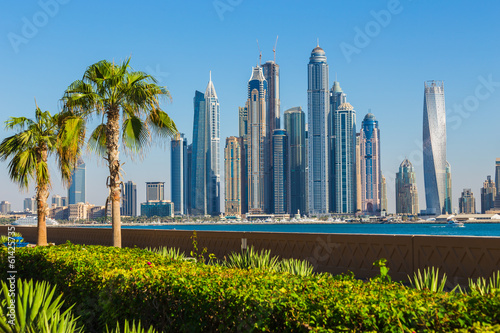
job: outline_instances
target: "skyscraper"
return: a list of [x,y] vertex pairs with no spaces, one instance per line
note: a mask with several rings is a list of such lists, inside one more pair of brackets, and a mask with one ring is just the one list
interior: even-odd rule
[[497,196],[500,195],[500,158],[497,158],[495,164],[495,181],[497,192]]
[[255,214],[270,213],[270,173],[269,166],[271,162],[269,149],[271,148],[269,144],[270,140],[267,121],[266,99],[267,93],[267,82],[264,77],[261,67],[257,66],[252,69],[252,75],[248,83],[248,99],[246,103],[246,107],[248,111],[247,149],[248,183],[248,212]]
[[352,214],[356,212],[357,202],[357,194],[356,186],[357,182],[356,175],[356,114],[354,108],[347,102],[338,107],[334,115],[335,133],[335,194],[336,206],[335,213]]
[[24,211],[29,211],[27,212],[35,213],[37,210],[37,204],[35,196],[34,196],[30,198],[25,198],[23,202]]
[[361,197],[362,203],[361,207],[362,213],[368,215],[379,214],[381,210],[380,204],[381,194],[381,179],[380,156],[380,132],[378,126],[378,122],[372,113],[368,113],[363,120],[361,124],[360,135],[360,150],[361,186]]
[[137,187],[135,183],[131,181],[126,182],[122,184],[122,207],[121,214],[125,216],[137,216]]
[[206,113],[205,98],[204,94],[196,90],[194,100],[194,111],[192,151],[192,168],[191,172],[192,192],[192,214],[197,215],[205,215],[208,213],[207,208],[207,162],[209,129],[208,126],[208,117]]
[[0,204],[0,214],[6,214],[12,211],[11,208],[11,204],[7,201],[1,201]]
[[246,178],[245,161],[245,153],[243,147],[243,138],[231,136],[226,139],[226,144],[224,152],[225,158],[225,213],[229,216],[241,216],[241,214],[246,213],[247,200],[245,188],[247,184],[245,182]]
[[399,214],[413,215],[417,215],[419,211],[418,196],[416,181],[416,177],[415,172],[412,165],[409,160],[405,158],[399,167],[399,171],[396,175],[396,213]]
[[289,213],[288,177],[288,139],[286,130],[282,129],[275,129],[273,133],[273,175],[273,183],[274,187],[273,196],[273,201],[274,207],[273,212],[276,214],[285,214]]
[[472,189],[464,189],[462,193],[461,197],[459,200],[459,205],[460,213],[471,214],[475,214],[476,210],[475,201],[475,199],[471,190]]
[[187,214],[187,189],[188,185],[187,180],[188,180],[187,163],[187,140],[182,133],[178,133],[175,138],[171,140],[171,193],[172,201],[174,204],[174,213],[177,215],[183,215]]
[[[336,208],[335,193],[335,129],[334,118],[335,112],[339,106],[346,102],[346,94],[342,90],[338,81],[335,81],[330,91],[330,108],[328,116],[329,158],[329,208],[331,212],[335,212]],[[361,200],[359,200],[359,206],[361,206]],[[357,149],[359,148],[357,140]],[[360,191],[358,195],[361,195]]]
[[63,206],[62,201],[62,197],[59,195],[54,194],[53,196],[52,194],[52,202],[51,200],[52,206],[57,207],[61,207]]
[[381,184],[380,207],[381,213],[385,216],[388,210],[387,190],[386,177],[385,179],[384,175],[381,175]]
[[445,186],[445,204],[443,209],[443,213],[446,213],[451,214],[452,212],[452,182],[451,171],[451,167],[448,161],[446,161],[445,178],[446,181]]
[[423,156],[426,205],[427,206],[426,213],[437,215],[445,212],[446,190],[447,183],[446,176],[446,119],[445,108],[444,85],[442,81],[427,81],[424,85],[423,129]]
[[68,190],[68,196],[69,204],[75,204],[80,202],[85,203],[86,201],[85,191],[86,183],[86,169],[85,164],[81,158],[77,162],[77,163],[72,173],[71,184]]
[[193,196],[192,191],[193,193],[192,180],[192,164],[193,158],[192,160],[193,153],[192,155],[193,149],[193,145],[192,143],[187,146],[187,159],[186,157],[187,162],[187,166],[185,170],[186,176],[186,200],[186,206],[187,214],[192,214],[192,202]]
[[[356,163],[355,161],[356,167],[356,212],[361,214],[362,208],[362,202],[361,179],[361,150],[360,133],[356,133],[356,145],[355,152],[356,158],[355,156]],[[332,188],[333,192],[335,189],[335,181],[330,182],[333,183]],[[335,162],[332,166],[335,168]],[[335,207],[331,210],[335,210]],[[335,194],[333,196],[335,199]],[[335,172],[332,174],[335,175]],[[334,162],[336,161],[333,159]]]
[[494,209],[494,205],[497,193],[497,190],[495,184],[492,180],[490,175],[488,175],[487,180],[483,183],[483,187],[481,189],[481,213],[485,215],[486,211]]
[[208,195],[208,201],[207,205],[208,213],[212,215],[218,215],[220,212],[220,199],[221,201],[220,188],[220,108],[217,96],[211,77],[211,71],[210,73],[210,77],[205,94],[205,102],[207,110],[209,130],[209,155],[207,163],[208,174],[207,179],[208,183],[207,187]]
[[329,167],[328,158],[329,154],[328,147],[328,114],[330,110],[330,100],[328,84],[329,84],[327,59],[324,50],[318,46],[312,50],[308,67],[308,118],[309,144],[308,149],[309,159],[308,163],[309,167],[309,214],[325,214],[329,213],[329,180],[328,175]]
[[146,201],[160,201],[164,200],[164,182],[146,182]]
[[296,214],[300,211],[301,214],[307,213],[306,207],[307,193],[306,171],[307,161],[306,157],[305,122],[305,114],[300,107],[295,107],[284,111],[284,127],[288,135],[288,147],[289,177],[287,193],[290,199],[289,214]]

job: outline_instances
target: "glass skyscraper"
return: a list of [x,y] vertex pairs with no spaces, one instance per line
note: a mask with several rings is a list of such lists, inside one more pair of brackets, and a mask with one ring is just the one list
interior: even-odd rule
[[[425,191],[427,214],[437,215],[446,212],[445,204],[447,197],[447,180],[446,169],[447,165],[446,156],[446,122],[445,105],[444,86],[443,81],[427,81],[424,85],[423,129],[423,157],[424,171]],[[451,213],[451,206],[448,212]]]
[[329,213],[329,180],[328,175],[329,167],[328,158],[329,154],[328,147],[328,114],[330,110],[330,95],[328,85],[329,83],[327,59],[324,51],[319,45],[312,50],[308,67],[308,139],[308,166],[309,178],[308,182],[309,194],[309,214],[313,215],[318,214],[325,214]]
[[174,214],[179,215],[183,215],[187,214],[187,189],[188,185],[187,180],[188,180],[187,171],[187,140],[182,133],[178,133],[175,138],[171,140],[171,193],[172,201],[174,204]]
[[418,196],[416,181],[416,177],[413,166],[409,160],[405,158],[399,167],[399,171],[396,175],[396,213],[399,214],[413,215],[417,215],[419,211]]
[[248,190],[248,212],[254,214],[262,214],[270,212],[270,203],[272,199],[268,196],[271,192],[271,185],[269,164],[271,166],[270,155],[270,137],[268,137],[269,131],[267,121],[267,82],[264,77],[262,69],[259,65],[252,69],[252,75],[248,83],[248,97],[246,105],[248,111],[247,118],[247,142]]
[[476,208],[475,199],[471,189],[464,189],[462,193],[461,197],[459,200],[459,205],[460,213],[469,214],[475,214],[476,212]]
[[71,184],[68,190],[68,196],[69,204],[75,204],[80,202],[84,203],[86,202],[85,189],[86,182],[85,178],[86,172],[85,164],[82,159],[79,159],[72,173]]
[[207,187],[208,197],[207,209],[209,214],[214,215],[218,215],[220,212],[220,179],[220,107],[216,92],[211,77],[211,71],[210,73],[210,77],[205,94],[205,103],[207,110],[209,130],[209,157],[207,169],[208,173],[207,179],[208,183]]
[[128,216],[137,216],[137,187],[135,183],[131,181],[121,184],[122,192],[122,204],[121,215]]
[[481,189],[481,213],[485,215],[486,211],[494,209],[494,205],[497,193],[496,187],[494,182],[492,180],[490,175],[488,175],[487,180],[483,183],[483,187]]
[[361,210],[363,214],[372,215],[381,213],[381,178],[380,155],[380,132],[377,121],[372,113],[368,113],[363,120],[361,124],[360,135],[360,158],[361,190]]
[[273,133],[273,141],[272,145],[273,151],[273,185],[274,183],[273,200],[274,208],[273,212],[276,214],[286,214],[289,212],[288,177],[288,139],[286,130],[282,129],[276,129]]
[[289,210],[290,214],[303,214],[307,213],[306,208],[307,193],[306,172],[307,161],[306,156],[306,149],[305,114],[300,107],[295,107],[284,111],[284,127],[288,135],[288,143],[289,149],[288,153],[289,169],[288,193],[290,198],[290,203]]
[[356,157],[356,114],[352,105],[346,102],[340,105],[335,112],[334,116],[335,154],[335,199],[336,205],[335,212],[342,214],[355,214],[357,206],[357,198]]

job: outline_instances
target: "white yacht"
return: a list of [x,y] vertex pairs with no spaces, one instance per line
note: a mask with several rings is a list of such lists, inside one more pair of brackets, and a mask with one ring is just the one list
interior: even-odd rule
[[[25,226],[29,226],[34,225],[34,226],[38,225],[38,220],[37,216],[26,216],[28,217],[21,218],[12,223],[12,225]],[[47,217],[46,220],[46,225],[58,225],[59,223],[55,220]]]

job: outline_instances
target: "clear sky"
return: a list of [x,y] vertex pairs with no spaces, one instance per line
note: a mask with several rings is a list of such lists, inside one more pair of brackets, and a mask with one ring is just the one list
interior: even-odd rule
[[[480,211],[480,188],[487,175],[493,175],[495,158],[500,157],[500,68],[499,64],[500,2],[496,1],[340,1],[263,1],[259,0],[151,1],[41,0],[37,1],[5,1],[0,12],[0,63],[3,80],[0,80],[0,123],[12,116],[34,117],[35,99],[42,110],[59,111],[61,95],[71,82],[81,77],[87,66],[103,59],[120,61],[130,56],[132,68],[153,74],[170,90],[173,100],[162,105],[191,143],[192,138],[193,98],[195,90],[205,91],[210,71],[220,102],[221,150],[227,136],[238,135],[238,106],[244,106],[252,66],[258,62],[257,38],[265,61],[273,59],[273,48],[277,35],[276,61],[280,65],[281,83],[281,112],[299,105],[307,113],[307,64],[318,39],[328,58],[331,86],[336,76],[357,114],[357,129],[369,109],[376,117],[380,125],[382,170],[387,179],[389,211],[395,211],[394,176],[406,155],[416,168],[421,209],[425,208],[421,147],[424,80],[444,80],[447,115],[447,158],[452,167],[453,187],[453,207],[458,207],[458,198],[463,188],[471,188],[477,200],[476,208]],[[145,201],[145,181],[166,181],[166,197],[170,199],[169,142],[164,142],[149,151],[145,158],[132,160],[123,154],[124,180],[137,182],[139,203]],[[107,169],[101,160],[88,153],[84,156],[87,166],[87,202],[104,205],[107,190],[105,186]],[[22,199],[34,195],[34,184],[24,193],[8,179],[7,162],[0,162],[0,200],[10,201],[14,210],[22,210]],[[66,195],[56,169],[51,167],[53,182],[51,194]],[[1,129],[0,140],[12,134]]]

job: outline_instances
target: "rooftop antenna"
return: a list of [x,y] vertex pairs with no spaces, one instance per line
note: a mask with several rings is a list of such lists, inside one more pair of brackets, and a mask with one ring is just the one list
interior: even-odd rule
[[258,41],[258,39],[256,40],[257,42],[257,44],[259,52],[259,64],[258,62],[259,67],[261,66],[261,62],[262,54]]
[[274,56],[274,63],[276,63],[276,48],[278,40],[278,34],[276,40],[273,50]]
[[319,38],[317,38],[317,47],[319,47]]
[[211,82],[212,81],[211,78],[211,69],[209,72],[209,81]]

